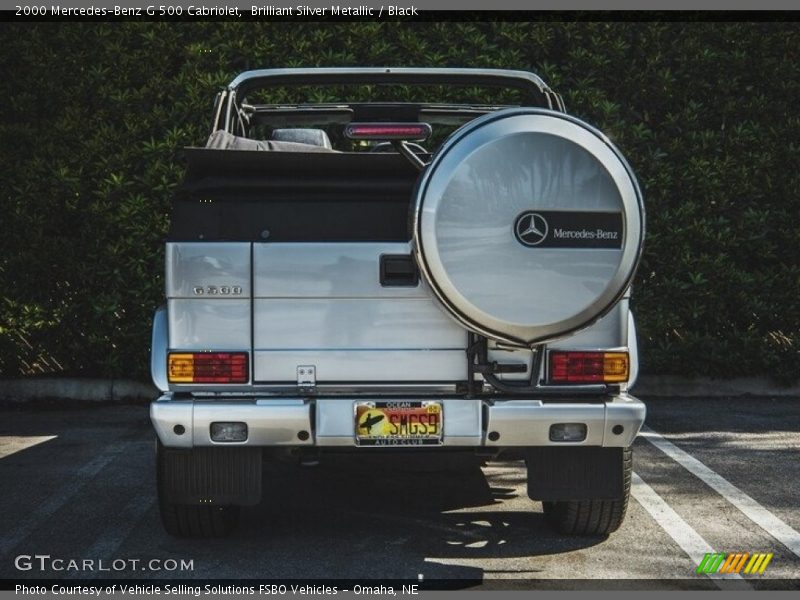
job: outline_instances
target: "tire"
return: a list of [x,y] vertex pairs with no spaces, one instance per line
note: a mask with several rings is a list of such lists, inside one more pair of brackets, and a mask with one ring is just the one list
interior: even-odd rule
[[168,534],[180,538],[218,538],[227,536],[237,527],[240,514],[240,506],[203,506],[178,504],[167,501],[163,487],[163,481],[167,465],[161,443],[156,441],[157,481],[159,508],[162,524]]
[[616,531],[621,525],[624,520],[630,494],[632,467],[632,451],[630,447],[623,450],[622,462],[623,474],[623,497],[616,499],[579,500],[548,502],[543,503],[545,517],[558,532],[566,535],[587,536],[606,536]]

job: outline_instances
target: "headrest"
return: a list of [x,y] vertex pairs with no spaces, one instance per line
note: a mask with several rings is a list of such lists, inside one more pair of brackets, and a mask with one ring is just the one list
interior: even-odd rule
[[289,128],[285,129],[277,129],[273,130],[271,140],[308,144],[328,149],[333,149],[328,136],[324,130],[307,128]]

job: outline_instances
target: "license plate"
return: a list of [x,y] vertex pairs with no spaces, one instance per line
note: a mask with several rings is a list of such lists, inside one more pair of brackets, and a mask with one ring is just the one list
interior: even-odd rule
[[438,401],[365,401],[355,403],[355,433],[356,443],[361,446],[421,446],[438,445],[442,444],[443,416],[442,403]]

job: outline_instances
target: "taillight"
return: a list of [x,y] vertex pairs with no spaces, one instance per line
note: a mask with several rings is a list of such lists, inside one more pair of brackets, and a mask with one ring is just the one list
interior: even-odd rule
[[168,359],[168,379],[170,383],[247,383],[249,379],[248,368],[248,354],[243,352],[229,353],[170,353]]
[[431,134],[431,127],[426,123],[353,123],[347,125],[344,131],[345,135],[348,139],[359,140],[414,140],[418,141],[427,139]]
[[554,383],[579,384],[604,383],[615,383],[627,381],[629,374],[629,357],[627,352],[563,352],[559,351],[549,353],[549,382]]

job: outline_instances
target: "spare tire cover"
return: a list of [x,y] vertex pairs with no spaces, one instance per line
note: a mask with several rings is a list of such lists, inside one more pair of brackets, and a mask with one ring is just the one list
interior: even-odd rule
[[414,207],[414,242],[416,257],[425,278],[445,308],[466,328],[491,338],[515,344],[530,345],[565,335],[589,325],[609,310],[626,291],[639,260],[644,234],[644,214],[640,190],[630,167],[610,141],[597,130],[575,118],[554,111],[521,108],[500,110],[474,120],[455,132],[439,150],[418,183]]

